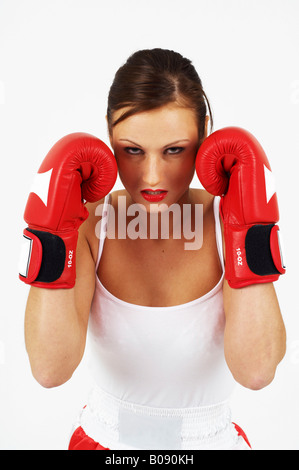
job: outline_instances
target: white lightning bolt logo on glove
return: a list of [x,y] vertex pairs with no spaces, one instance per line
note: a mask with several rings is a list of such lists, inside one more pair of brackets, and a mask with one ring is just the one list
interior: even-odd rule
[[266,193],[267,203],[268,203],[276,191],[276,187],[275,178],[272,172],[264,165],[264,173],[265,179]]
[[30,191],[31,192],[35,193],[43,202],[45,206],[47,206],[48,200],[49,187],[53,168],[48,171],[43,173],[36,173],[35,177],[32,184]]

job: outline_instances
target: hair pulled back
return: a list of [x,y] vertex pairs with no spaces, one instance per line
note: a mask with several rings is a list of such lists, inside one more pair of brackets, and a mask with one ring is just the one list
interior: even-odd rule
[[[140,50],[134,53],[127,59],[126,63],[119,68],[116,73],[108,95],[107,117],[109,134],[111,134],[114,126],[133,114],[158,108],[169,103],[175,102],[182,106],[188,107],[194,110],[197,120],[200,144],[204,138],[205,126],[205,119],[208,107],[210,118],[210,128],[213,128],[213,119],[210,105],[202,86],[201,80],[191,61],[175,51],[158,48]],[[117,120],[113,122],[113,112],[123,108],[128,108]]]

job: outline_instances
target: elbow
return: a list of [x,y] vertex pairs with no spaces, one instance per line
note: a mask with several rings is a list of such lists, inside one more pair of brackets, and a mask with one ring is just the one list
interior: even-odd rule
[[66,383],[71,377],[71,375],[68,377],[58,377],[54,375],[32,373],[36,381],[44,388],[45,388],[49,389],[58,387]]
[[260,390],[270,385],[275,377],[277,368],[285,354],[285,342],[283,342],[280,348],[273,348],[273,353],[269,353],[255,357],[247,357],[245,358],[240,355],[238,356],[237,361],[235,356],[231,357],[227,356],[226,358],[228,366],[235,380],[244,387],[251,390]]
[[44,388],[49,389],[53,388],[58,387],[64,384],[72,377],[73,371],[69,372],[67,371],[51,370],[44,366],[38,365],[31,365],[31,371],[34,378],[38,383],[40,385]]
[[247,373],[233,374],[234,377],[237,382],[244,387],[251,390],[256,391],[260,390],[270,385],[274,378],[276,369],[264,370],[258,368],[253,371],[247,371]]
[[33,353],[27,350],[32,375],[37,382],[43,387],[48,389],[58,387],[64,384],[71,379],[81,360],[84,353],[76,354],[60,355],[60,357],[54,358],[49,354]]
[[246,388],[251,389],[249,390],[257,391],[262,389],[268,386],[272,382],[274,378],[275,373],[273,376],[255,376],[247,378],[243,381],[238,382]]
[[44,388],[49,389],[58,387],[64,384],[68,381],[70,377],[66,379],[63,379],[55,377],[43,375],[36,376],[38,375],[33,374],[33,376],[38,383]]
[[259,360],[259,362],[255,364],[251,364],[249,368],[244,367],[244,372],[239,375],[236,379],[240,384],[249,389],[254,390],[260,390],[266,387],[271,384],[275,377],[277,367],[283,358],[285,354],[285,347],[283,347],[278,355],[274,358],[268,360],[264,360],[262,364]]

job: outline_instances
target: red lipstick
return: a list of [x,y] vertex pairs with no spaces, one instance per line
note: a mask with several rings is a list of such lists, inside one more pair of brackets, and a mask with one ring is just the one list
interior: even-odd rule
[[161,189],[155,189],[157,190],[149,189],[144,189],[146,190],[142,190],[141,193],[144,198],[145,199],[150,202],[158,202],[164,199],[166,196],[168,192],[168,191]]

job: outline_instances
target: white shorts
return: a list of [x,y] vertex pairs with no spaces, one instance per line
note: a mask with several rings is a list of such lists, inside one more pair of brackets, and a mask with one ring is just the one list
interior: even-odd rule
[[69,444],[69,450],[144,450],[148,449],[179,450],[251,450],[250,445],[246,436],[240,427],[231,421],[231,414],[228,402],[194,408],[157,408],[139,405],[121,400],[95,387],[91,394],[88,403],[82,410],[74,427],[74,431]]

